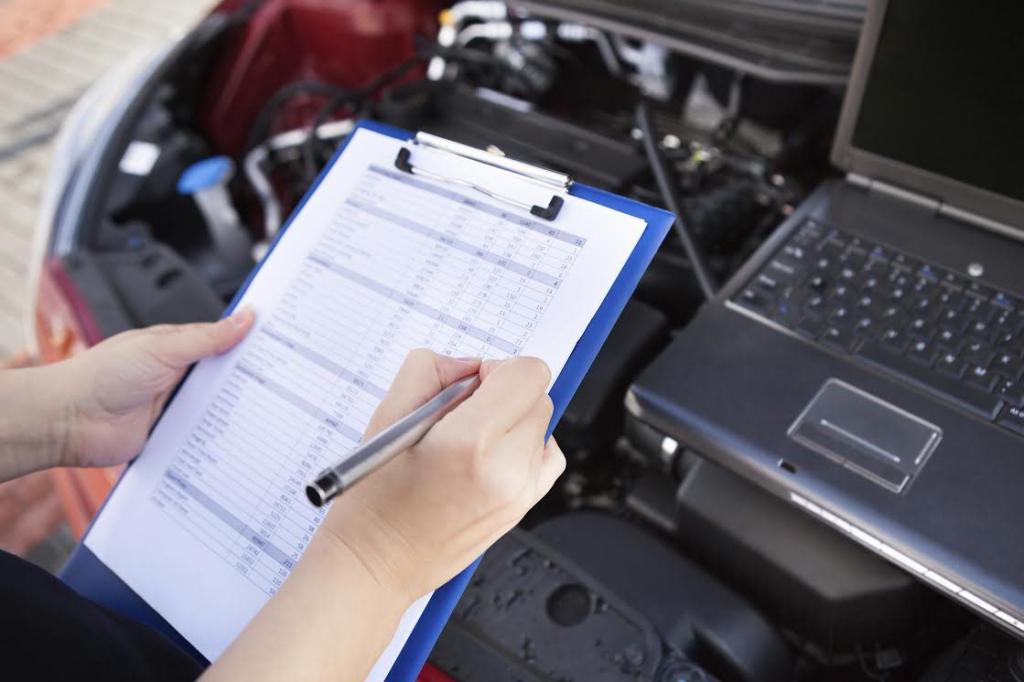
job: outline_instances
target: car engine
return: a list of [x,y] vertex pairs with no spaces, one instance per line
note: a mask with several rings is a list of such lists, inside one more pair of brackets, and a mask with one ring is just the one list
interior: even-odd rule
[[[142,325],[216,318],[285,225],[289,216],[359,119],[369,118],[411,130],[422,130],[569,174],[577,181],[656,205],[676,207],[682,219],[663,245],[555,432],[570,463],[566,474],[523,524],[488,553],[430,659],[437,680],[945,680],[945,671],[983,650],[990,664],[1024,672],[1020,647],[896,568],[686,446],[630,418],[624,406],[627,388],[721,282],[731,275],[813,187],[831,174],[828,152],[864,7],[857,2],[650,0],[619,5],[601,0],[442,3],[429,0],[270,1],[226,2],[179,44],[141,89],[96,175],[62,267],[85,298],[103,336]],[[184,181],[196,164],[204,164],[203,183]]]

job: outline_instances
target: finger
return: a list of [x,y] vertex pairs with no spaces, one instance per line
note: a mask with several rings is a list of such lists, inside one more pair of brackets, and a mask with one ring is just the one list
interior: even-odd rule
[[162,325],[148,329],[137,337],[160,362],[173,368],[183,369],[203,358],[225,352],[236,346],[252,327],[254,320],[254,314],[251,309],[243,309],[214,323],[199,323],[180,325]]
[[501,362],[490,370],[475,393],[451,413],[452,420],[488,435],[502,435],[520,421],[546,391],[551,378],[550,370],[541,359],[529,357],[517,357]]
[[529,504],[532,506],[545,496],[565,470],[566,466],[566,458],[553,436],[547,442],[543,450],[539,465],[534,481],[534,488],[533,501]]
[[418,349],[410,352],[403,363],[387,394],[371,418],[366,431],[367,438],[375,434],[425,403],[450,384],[478,371],[480,367],[480,360],[476,358],[453,358],[437,354],[425,349]]
[[537,401],[524,418],[509,430],[502,449],[512,453],[512,457],[522,457],[522,462],[507,463],[506,466],[520,466],[524,469],[520,472],[529,484],[529,489],[532,490],[534,481],[538,473],[545,446],[544,437],[549,426],[553,408],[550,398],[546,395]]
[[482,362],[480,368],[479,373],[481,380],[485,380],[494,369],[502,363],[506,361],[505,359],[487,359]]
[[506,434],[506,448],[513,449],[518,453],[527,452],[540,454],[544,446],[544,437],[547,431],[553,410],[551,399],[545,394],[538,399],[520,421],[515,424]]

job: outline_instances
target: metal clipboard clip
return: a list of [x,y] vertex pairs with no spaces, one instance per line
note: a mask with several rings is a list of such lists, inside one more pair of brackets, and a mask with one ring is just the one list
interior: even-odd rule
[[411,162],[411,150],[407,145],[398,151],[394,165],[399,171],[436,181],[468,187],[491,198],[520,208],[539,218],[550,221],[557,217],[564,203],[561,194],[565,194],[573,181],[569,176],[507,158],[500,152],[482,150],[420,131],[411,141],[412,146],[421,146],[460,156],[510,172],[551,189],[554,193],[547,206],[531,204],[493,191],[469,180],[441,175],[414,166]]

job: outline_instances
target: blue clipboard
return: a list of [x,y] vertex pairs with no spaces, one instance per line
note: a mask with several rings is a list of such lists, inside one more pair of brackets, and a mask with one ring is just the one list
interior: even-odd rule
[[[672,213],[592,187],[575,183],[568,190],[571,195],[644,220],[646,229],[553,385],[550,394],[554,409],[548,435],[552,432],[674,221]],[[201,662],[208,662],[193,646],[80,541],[59,576],[63,582],[80,594],[105,607],[161,631]],[[387,677],[387,682],[409,682],[417,676],[479,563],[478,559],[473,564],[435,591]],[[254,268],[225,311],[225,315],[230,314],[295,217],[341,155],[353,135],[349,134],[275,238],[263,260]],[[356,126],[406,141],[414,136],[408,131],[372,121],[362,121]]]

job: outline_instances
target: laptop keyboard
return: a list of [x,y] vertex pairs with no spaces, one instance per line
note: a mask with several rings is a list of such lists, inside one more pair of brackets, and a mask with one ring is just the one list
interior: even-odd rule
[[951,271],[831,227],[808,220],[734,298],[733,302],[814,342],[896,374],[1018,434],[1024,435],[1024,300]]

